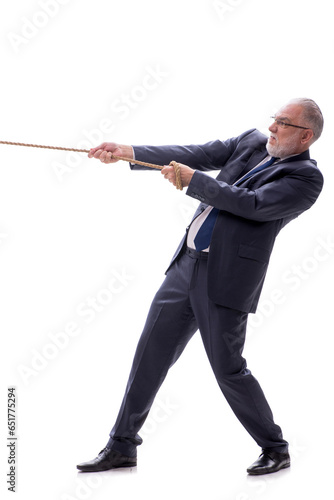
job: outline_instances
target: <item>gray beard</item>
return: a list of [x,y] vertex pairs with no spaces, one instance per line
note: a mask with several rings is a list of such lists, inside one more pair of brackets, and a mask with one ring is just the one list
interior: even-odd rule
[[275,157],[280,158],[282,159],[292,155],[296,154],[296,148],[295,141],[292,137],[289,142],[285,142],[284,146],[279,145],[281,144],[276,144],[275,146],[271,145],[268,141],[266,147],[269,155]]

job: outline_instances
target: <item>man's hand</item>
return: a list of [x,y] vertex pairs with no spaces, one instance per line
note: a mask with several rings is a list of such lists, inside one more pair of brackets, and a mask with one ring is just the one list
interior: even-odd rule
[[89,159],[93,157],[100,160],[102,162],[107,164],[110,163],[114,163],[118,161],[117,159],[113,159],[112,156],[113,155],[119,156],[127,158],[132,159],[134,158],[132,146],[121,145],[111,142],[109,143],[105,142],[95,148],[91,149],[88,155]]
[[[187,187],[189,185],[193,175],[195,171],[186,165],[182,164],[179,164],[182,184],[183,187]],[[176,186],[176,177],[175,173],[174,168],[173,166],[164,166],[162,170],[161,169],[161,174],[175,186]]]

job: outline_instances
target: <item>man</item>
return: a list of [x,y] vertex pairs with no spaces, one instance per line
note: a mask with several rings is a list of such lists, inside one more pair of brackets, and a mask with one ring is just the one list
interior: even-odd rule
[[[206,352],[220,388],[238,419],[262,449],[260,457],[247,470],[249,474],[265,474],[275,472],[290,466],[288,443],[283,438],[281,428],[274,422],[272,413],[259,384],[248,368],[242,355],[245,338],[248,313],[255,313],[265,277],[270,256],[277,234],[288,223],[313,205],[322,189],[323,178],[314,161],[310,159],[309,148],[322,134],[323,116],[315,102],[309,99],[294,99],[279,110],[269,128],[270,134],[268,138],[255,129],[223,142],[218,140],[199,146],[136,147],[105,143],[90,151],[89,156],[97,158],[106,164],[114,162],[112,154],[153,163],[167,164],[172,160],[179,162],[182,184],[188,187],[186,194],[201,201],[192,221],[167,271],[165,280],[154,298],[137,349],[125,394],[119,414],[107,445],[94,460],[78,465],[79,470],[89,472],[136,465],[136,448],[142,441],[138,433],[148,414],[155,396],[172,364],[177,360],[191,337],[199,329]],[[161,172],[171,183],[176,184],[175,172],[173,166],[165,166]],[[215,169],[220,171],[216,179],[204,173]]]

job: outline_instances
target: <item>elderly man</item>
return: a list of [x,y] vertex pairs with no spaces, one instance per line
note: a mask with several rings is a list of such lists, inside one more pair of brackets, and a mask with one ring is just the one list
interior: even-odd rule
[[[315,102],[309,99],[294,99],[278,111],[269,129],[269,139],[254,128],[237,137],[222,142],[218,140],[203,145],[151,147],[135,147],[106,142],[90,151],[89,156],[97,158],[106,164],[114,162],[112,155],[166,165],[172,160],[179,161],[182,184],[188,187],[186,194],[201,202],[168,268],[164,282],[153,300],[136,352],[122,405],[106,446],[95,459],[77,466],[80,471],[97,471],[136,465],[136,447],[143,442],[138,433],[146,418],[156,395],[169,369],[176,361],[195,332],[199,330],[212,368],[220,388],[236,416],[262,449],[261,456],[246,470],[251,475],[276,472],[290,466],[288,443],[283,437],[281,429],[274,421],[273,415],[259,383],[248,368],[242,355],[245,339],[248,314],[256,310],[276,236],[283,227],[313,205],[322,189],[323,178],[314,161],[310,159],[309,148],[321,135],[323,124],[322,114]],[[201,429],[199,435],[205,434],[207,442],[216,442],[221,429]],[[165,166],[161,173],[175,185],[175,172],[173,166]],[[219,170],[218,176],[214,178],[204,173],[210,170]]]

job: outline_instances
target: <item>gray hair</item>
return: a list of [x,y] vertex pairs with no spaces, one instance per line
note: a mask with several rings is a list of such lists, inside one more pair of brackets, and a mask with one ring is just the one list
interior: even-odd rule
[[324,123],[324,119],[321,111],[318,105],[312,99],[304,98],[297,98],[290,101],[291,103],[300,104],[303,108],[303,117],[305,121],[305,124],[309,125],[312,130],[314,134],[313,143],[320,137],[323,130]]

